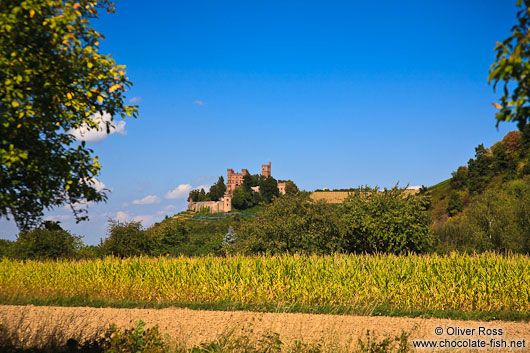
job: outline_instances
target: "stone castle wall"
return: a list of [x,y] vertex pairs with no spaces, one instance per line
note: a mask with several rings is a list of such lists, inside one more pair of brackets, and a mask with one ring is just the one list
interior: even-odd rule
[[232,198],[231,195],[225,194],[225,196],[218,201],[206,201],[196,202],[190,201],[187,209],[192,211],[197,212],[204,208],[208,208],[210,213],[216,213],[231,212],[231,202]]

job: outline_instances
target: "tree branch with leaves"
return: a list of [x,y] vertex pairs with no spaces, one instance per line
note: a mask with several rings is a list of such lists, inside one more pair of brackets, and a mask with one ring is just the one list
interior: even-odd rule
[[[70,133],[75,129],[101,129],[102,121],[96,117],[107,113],[114,117],[137,116],[137,106],[125,106],[125,92],[132,84],[126,75],[124,66],[117,65],[110,55],[100,54],[99,44],[105,38],[90,26],[90,20],[98,17],[99,11],[114,12],[114,4],[106,0],[0,0],[0,99],[0,217],[13,217],[20,230],[28,230],[39,224],[45,210],[65,204],[71,205],[76,221],[87,220],[87,211],[78,205],[107,200],[105,190],[97,190],[95,178],[99,173],[101,166],[92,150],[87,148],[84,141],[79,141]],[[108,134],[114,123],[113,118],[103,124]]]

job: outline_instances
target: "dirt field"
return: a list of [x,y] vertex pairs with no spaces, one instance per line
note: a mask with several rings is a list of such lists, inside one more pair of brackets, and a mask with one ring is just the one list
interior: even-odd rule
[[[5,306],[0,306],[0,324],[9,330],[15,330],[26,346],[41,347],[49,337],[60,333],[64,339],[74,338],[81,342],[100,333],[112,323],[124,328],[131,327],[136,320],[140,319],[147,323],[148,327],[158,324],[163,332],[168,334],[174,339],[191,346],[215,340],[222,333],[234,328],[236,336],[245,334],[250,337],[259,337],[268,332],[280,333],[280,339],[285,343],[301,340],[306,343],[321,342],[325,345],[337,344],[343,347],[351,342],[355,345],[358,337],[363,336],[367,329],[374,331],[378,337],[399,335],[403,329],[410,334],[410,341],[418,339],[481,339],[489,342],[493,338],[497,340],[525,340],[525,348],[514,350],[521,352],[530,351],[530,324],[524,323],[493,321],[488,322],[435,319],[324,315],[285,313],[261,313],[238,311],[229,312],[219,311],[201,311],[176,308],[158,309],[128,309],[73,307]],[[474,329],[470,335],[454,335],[451,328]],[[487,329],[503,329],[502,335],[494,335],[490,332],[479,332],[480,327]],[[481,349],[480,352],[506,352],[507,348],[497,349]],[[438,337],[435,333],[435,327],[441,327],[444,333]],[[421,349],[425,352],[431,350]]]

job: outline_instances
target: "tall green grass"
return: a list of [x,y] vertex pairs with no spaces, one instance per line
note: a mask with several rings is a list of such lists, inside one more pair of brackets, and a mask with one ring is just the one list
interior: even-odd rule
[[5,303],[44,302],[50,298],[61,298],[66,301],[81,298],[88,302],[145,302],[162,305],[176,303],[199,304],[231,303],[240,305],[274,307],[282,306],[368,308],[385,307],[404,312],[455,311],[466,313],[487,312],[509,312],[526,316],[530,313],[530,257],[518,255],[503,256],[491,253],[478,255],[465,255],[453,254],[449,256],[425,255],[396,256],[392,255],[270,256],[242,257],[149,258],[145,257],[122,259],[110,257],[101,260],[67,261],[17,261],[4,259],[0,261],[0,301]]

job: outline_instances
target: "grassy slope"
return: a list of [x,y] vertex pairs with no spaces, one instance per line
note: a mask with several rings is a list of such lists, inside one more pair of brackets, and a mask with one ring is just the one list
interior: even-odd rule
[[447,208],[449,196],[452,190],[450,184],[450,178],[428,188],[428,190],[431,194],[432,199],[431,200],[432,204],[431,208],[431,212],[432,218],[434,222],[441,221],[445,220],[447,216],[446,208]]

